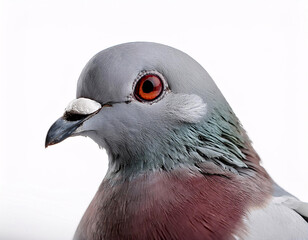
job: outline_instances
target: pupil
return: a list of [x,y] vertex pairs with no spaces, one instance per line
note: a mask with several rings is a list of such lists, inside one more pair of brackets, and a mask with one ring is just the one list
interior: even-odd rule
[[142,89],[144,93],[149,93],[153,91],[154,90],[154,86],[152,82],[148,80],[147,81],[146,80],[142,86]]

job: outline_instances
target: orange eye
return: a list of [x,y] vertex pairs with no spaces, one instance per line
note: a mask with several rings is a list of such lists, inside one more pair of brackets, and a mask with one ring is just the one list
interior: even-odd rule
[[156,75],[152,74],[148,74],[148,75],[143,76],[138,82],[135,89],[135,93],[134,93],[137,99],[143,101],[150,101],[154,100],[160,96],[163,91],[163,84],[161,79]]

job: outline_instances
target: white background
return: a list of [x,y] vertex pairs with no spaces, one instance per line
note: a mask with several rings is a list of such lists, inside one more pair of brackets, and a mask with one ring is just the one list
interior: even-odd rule
[[62,1],[8,0],[0,2],[0,45],[1,49],[0,80],[0,165],[0,240],[70,240],[79,221],[105,174],[107,165],[107,158],[104,151],[88,138],[71,138],[58,145],[44,149],[45,134],[51,125],[63,112],[68,102],[75,97],[77,79],[85,63],[97,52],[110,46],[129,41],[150,41],[162,43],[178,48],[190,55],[203,65],[216,82],[242,122],[254,143],[255,148],[263,159],[263,164],[274,179],[285,188],[303,200],[308,201],[308,77],[308,2],[304,0],[250,1],[164,1],[160,0],[150,1]]

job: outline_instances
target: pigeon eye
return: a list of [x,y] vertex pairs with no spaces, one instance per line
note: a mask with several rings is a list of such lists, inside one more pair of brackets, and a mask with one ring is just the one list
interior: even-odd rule
[[163,91],[163,83],[161,79],[156,75],[152,74],[148,74],[148,75],[143,76],[138,82],[135,88],[135,92],[134,93],[137,99],[143,101],[152,101],[159,97]]

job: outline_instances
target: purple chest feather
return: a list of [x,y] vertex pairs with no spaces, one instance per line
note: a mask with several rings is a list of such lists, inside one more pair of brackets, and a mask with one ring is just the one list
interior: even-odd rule
[[198,172],[193,172],[187,169],[180,169],[169,172],[159,171],[141,175],[131,180],[111,185],[109,180],[104,180],[100,188],[85,214],[76,232],[75,239],[82,240],[103,240],[132,239],[136,240],[153,239],[188,239],[192,240],[203,239],[234,239],[233,236],[243,228],[242,219],[247,209],[252,203],[260,205],[264,202],[264,197],[267,193],[267,186],[256,186],[258,181],[252,181],[245,177],[239,176],[223,176],[215,175],[205,176]]

